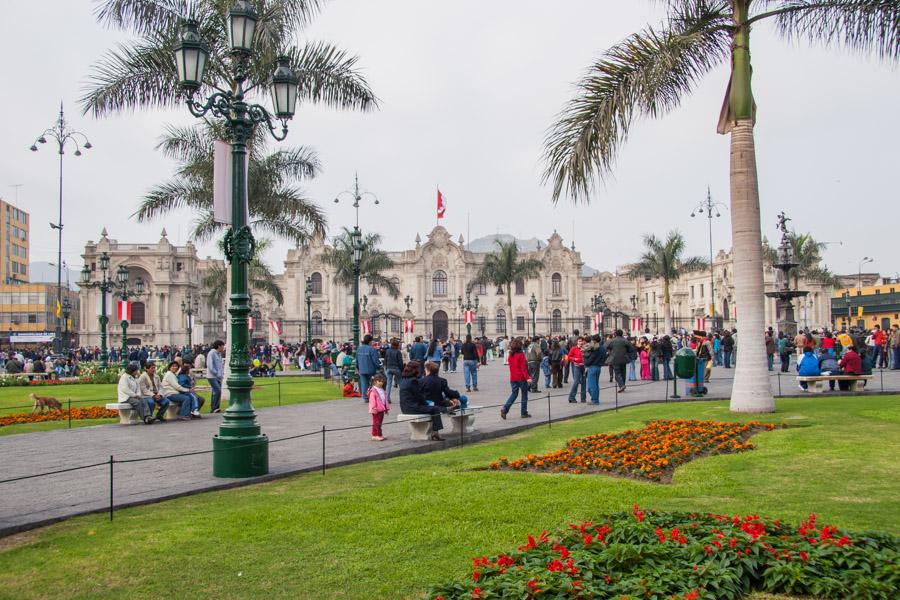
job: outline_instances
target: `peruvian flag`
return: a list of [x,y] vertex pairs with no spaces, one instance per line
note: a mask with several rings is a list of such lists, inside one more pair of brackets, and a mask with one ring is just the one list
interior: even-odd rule
[[252,316],[248,316],[248,329],[253,330],[254,328],[254,319]]
[[270,320],[270,325],[277,335],[281,335],[282,333],[282,329],[278,321],[272,320]]
[[437,218],[441,220],[444,216],[446,208],[446,203],[440,190],[438,188],[437,193]]
[[414,320],[410,319],[408,319],[404,321],[404,332],[409,333],[415,332],[414,331]]
[[603,323],[603,314],[602,312],[598,312],[595,320],[598,325]]
[[640,332],[642,329],[642,318],[631,318],[631,325],[630,329],[632,332],[636,331]]
[[695,329],[698,330],[702,331],[706,331],[706,318],[697,318],[696,320]]
[[117,303],[117,316],[120,321],[131,321],[131,316],[132,302],[119,300]]
[[474,318],[473,311],[469,310],[464,311],[465,324],[468,325],[472,325],[474,320]]
[[371,321],[367,320],[361,320],[360,323],[361,330],[363,334],[370,334],[371,332]]
[[597,332],[599,331],[599,324],[597,319],[597,315],[592,318],[592,331]]

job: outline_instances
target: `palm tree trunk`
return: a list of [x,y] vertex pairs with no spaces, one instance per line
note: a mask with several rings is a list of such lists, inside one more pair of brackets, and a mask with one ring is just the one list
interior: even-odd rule
[[[513,321],[512,308],[511,289],[511,285],[507,284],[506,286],[508,310],[507,311],[507,327],[506,336],[511,339],[513,334]],[[526,329],[527,332],[527,326]]]
[[664,322],[665,330],[664,334],[667,335],[671,333],[672,329],[672,323],[671,306],[669,288],[669,282],[664,279],[663,286],[664,286],[663,293]]
[[730,409],[734,412],[774,412],[775,406],[769,382],[769,376],[763,336],[765,320],[762,243],[761,239],[759,197],[752,119],[739,119],[731,133],[731,152],[730,175],[734,279],[736,300],[740,311],[740,360],[736,366]]

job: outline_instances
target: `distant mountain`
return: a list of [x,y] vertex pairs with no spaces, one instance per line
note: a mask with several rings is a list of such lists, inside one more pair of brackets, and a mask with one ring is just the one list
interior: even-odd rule
[[[30,272],[29,279],[31,283],[49,283],[56,284],[57,280],[57,266],[48,262],[32,262],[30,265]],[[71,289],[75,290],[79,289],[77,284],[80,280],[80,272],[69,268],[64,268],[62,272],[62,276],[63,286],[66,283],[68,274],[68,281]]]

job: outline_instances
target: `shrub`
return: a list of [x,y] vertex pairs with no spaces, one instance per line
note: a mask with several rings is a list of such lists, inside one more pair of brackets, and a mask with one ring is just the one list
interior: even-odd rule
[[848,534],[831,525],[818,525],[815,513],[797,527],[754,515],[723,516],[710,514],[672,513],[643,510],[636,505],[633,511],[600,516],[549,535],[545,531],[536,537],[529,535],[526,545],[489,559],[485,556],[472,558],[472,574],[468,579],[437,586],[429,592],[432,599],[555,598],[633,599],[656,598],[727,600],[742,598],[754,590],[826,598],[893,599],[900,581],[900,538],[882,533]]

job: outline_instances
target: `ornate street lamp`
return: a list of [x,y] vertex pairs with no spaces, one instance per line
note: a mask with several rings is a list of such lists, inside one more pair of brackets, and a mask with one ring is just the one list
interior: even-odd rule
[[[101,299],[101,313],[99,317],[100,331],[100,370],[108,369],[107,334],[108,315],[107,294],[119,288],[118,280],[121,276],[121,267],[115,278],[111,277],[109,273],[110,259],[107,253],[103,252],[99,258],[101,277],[99,281],[92,281],[92,273],[87,264],[82,268],[82,288],[95,288],[100,291]],[[127,282],[127,273],[125,277]]]
[[192,336],[193,316],[199,313],[199,303],[197,298],[192,295],[190,291],[186,295],[185,299],[181,303],[181,312],[186,318],[188,347],[190,350],[193,346],[192,341]]
[[691,217],[705,213],[708,219],[709,237],[709,245],[710,261],[709,265],[710,273],[710,307],[709,316],[715,318],[716,309],[714,287],[714,263],[713,250],[712,227],[712,220],[714,216],[717,218],[721,216],[718,209],[728,207],[724,204],[719,202],[714,202],[711,197],[710,189],[708,186],[707,198],[694,208],[691,213]]
[[311,320],[312,288],[312,281],[311,277],[307,277],[306,282],[305,289],[307,312],[306,341],[308,347],[311,342]]
[[[129,273],[127,269],[124,265],[120,265],[117,271],[117,275],[116,280],[119,291],[118,296],[123,302],[128,302],[131,297],[137,297],[142,295],[144,290],[144,283],[142,278],[138,277],[135,283],[134,290],[128,290]],[[122,319],[120,324],[122,329],[122,351],[121,364],[124,369],[127,365],[128,359],[127,330],[129,323],[127,319]]]
[[608,307],[606,302],[601,293],[598,293],[591,298],[591,306],[594,313],[602,316],[599,323],[599,330],[602,338],[604,335],[604,317]]
[[[55,141],[59,158],[59,196],[58,223],[50,223],[51,229],[57,230],[58,236],[57,285],[57,307],[61,306],[62,243],[63,217],[62,209],[63,197],[63,180],[62,176],[63,156],[67,145],[75,147],[74,156],[82,156],[81,147],[89,151],[93,146],[84,134],[70,128],[65,119],[62,102],[56,124],[51,128],[45,130],[35,141],[29,149],[35,153],[38,149],[38,144],[46,144],[48,137]],[[61,354],[63,344],[61,319],[58,317],[56,322],[54,342],[54,353],[57,355]]]
[[[210,114],[223,120],[227,139],[231,142],[232,165],[232,224],[224,238],[225,254],[231,268],[230,313],[230,342],[229,365],[231,373],[226,382],[230,397],[218,435],[213,438],[213,475],[219,477],[248,477],[268,473],[268,438],[261,433],[251,401],[252,378],[249,374],[250,366],[247,317],[250,312],[247,269],[256,251],[256,244],[247,220],[247,186],[246,175],[247,145],[257,125],[265,125],[275,139],[281,141],[287,136],[287,121],[294,116],[299,82],[286,57],[279,57],[270,85],[274,116],[260,104],[247,104],[245,88],[258,18],[252,4],[244,0],[238,0],[229,13],[228,28],[231,57],[230,64],[216,67],[230,69],[234,86],[224,91],[218,89],[204,101],[194,101],[194,95],[204,86],[204,72],[209,56],[209,48],[200,36],[197,21],[186,21],[180,41],[174,51],[179,80],[189,110],[195,117],[202,118]],[[275,118],[281,122],[280,132],[273,122]]]
[[65,297],[62,302],[62,313],[64,325],[63,340],[66,354],[67,354],[70,346],[69,333],[69,319],[71,311],[71,304],[68,297]]
[[536,312],[538,305],[538,300],[533,292],[528,304],[530,309],[532,313],[532,337],[536,337]]
[[471,319],[467,319],[466,322],[467,335],[471,335],[471,329],[472,325],[471,320],[474,320],[476,314],[479,306],[479,300],[477,295],[473,304],[471,300],[471,290],[467,287],[466,294],[466,300],[464,304],[461,296],[458,297],[458,303],[460,311],[464,313],[471,312]]

